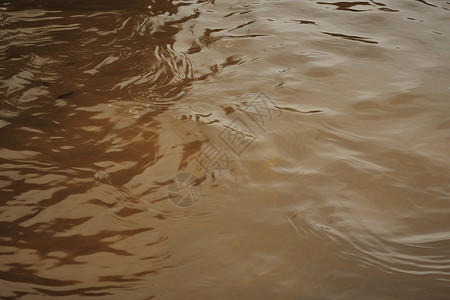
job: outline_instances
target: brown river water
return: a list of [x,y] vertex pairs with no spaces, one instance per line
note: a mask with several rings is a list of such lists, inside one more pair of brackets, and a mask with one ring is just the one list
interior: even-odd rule
[[223,1],[89,0],[1,0],[0,5],[0,298],[5,299],[232,299],[450,299],[450,2],[445,0],[309,1],[282,0],[278,1],[246,0]]

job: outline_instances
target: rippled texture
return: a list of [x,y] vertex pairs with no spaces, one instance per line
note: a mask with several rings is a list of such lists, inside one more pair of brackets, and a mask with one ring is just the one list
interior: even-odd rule
[[[93,1],[20,0],[0,3],[0,189],[0,296],[5,299],[37,299],[51,297],[114,299],[446,299],[450,294],[450,117],[450,2],[434,0],[366,1],[209,1],[103,0]],[[191,173],[202,192],[194,206],[176,207],[171,196],[175,174]]]

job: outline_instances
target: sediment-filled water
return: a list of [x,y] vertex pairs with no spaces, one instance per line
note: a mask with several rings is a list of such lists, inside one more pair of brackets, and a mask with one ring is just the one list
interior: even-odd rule
[[450,10],[450,2],[438,0],[316,1],[209,1],[103,0],[95,1],[19,0],[0,2],[0,292],[2,299],[312,299],[447,299],[450,295]]

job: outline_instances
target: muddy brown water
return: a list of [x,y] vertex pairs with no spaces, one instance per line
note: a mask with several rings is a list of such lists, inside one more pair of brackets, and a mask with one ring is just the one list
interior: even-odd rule
[[0,1],[0,296],[4,299],[291,299],[450,299],[450,2],[438,0],[360,1],[141,1],[93,1]]

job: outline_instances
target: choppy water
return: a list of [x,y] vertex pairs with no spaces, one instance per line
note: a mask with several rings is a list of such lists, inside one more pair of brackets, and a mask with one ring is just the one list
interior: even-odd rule
[[113,299],[446,299],[450,296],[450,84],[450,2],[438,0],[385,0],[350,2],[315,1],[209,1],[104,0],[94,1],[20,0],[0,3],[0,231],[0,296],[4,299],[78,298]]

